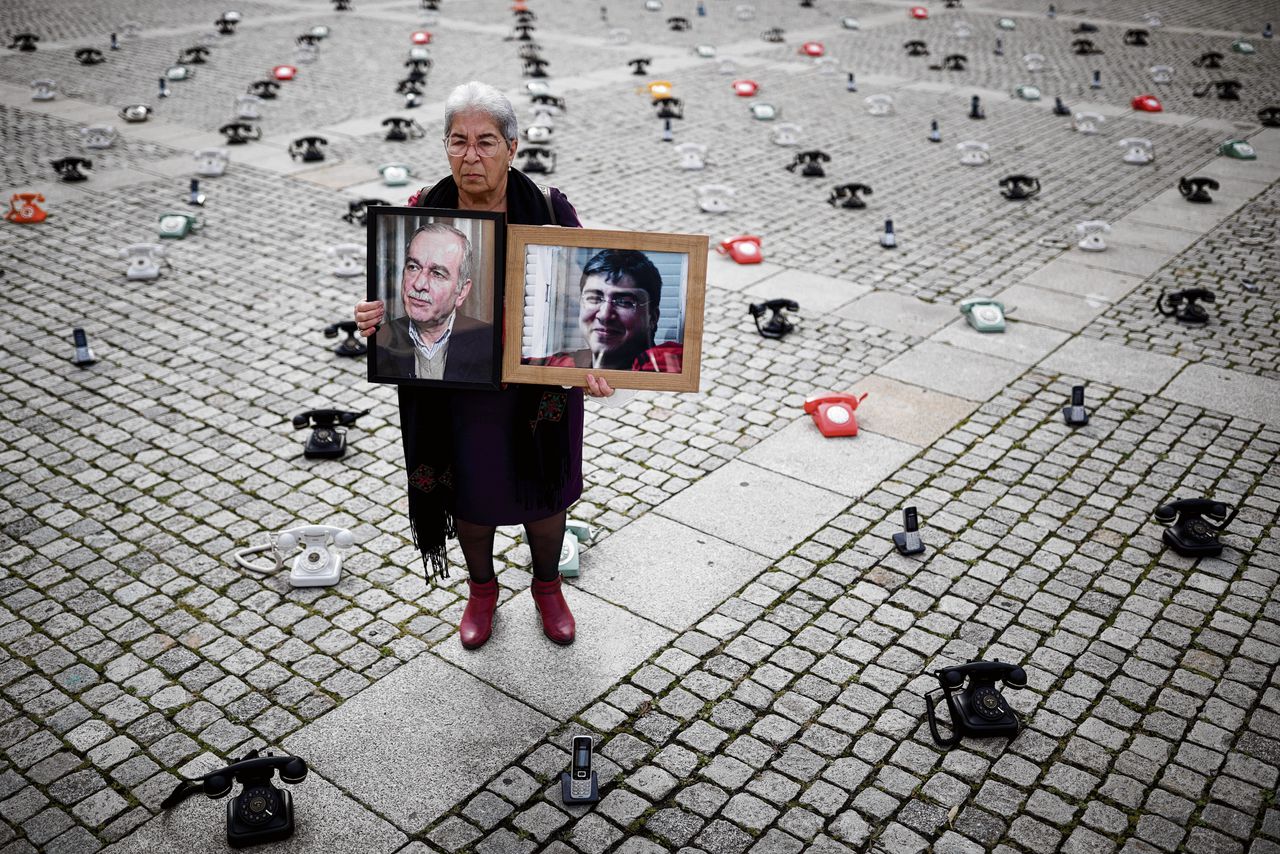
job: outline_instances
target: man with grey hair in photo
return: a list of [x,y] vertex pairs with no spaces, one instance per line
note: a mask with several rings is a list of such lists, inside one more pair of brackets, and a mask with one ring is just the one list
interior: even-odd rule
[[381,372],[388,376],[461,382],[483,382],[489,380],[493,359],[493,326],[459,311],[471,291],[472,258],[470,241],[462,231],[442,222],[433,222],[417,228],[411,236],[406,249],[400,285],[404,315],[383,325],[375,337],[375,346],[380,347],[378,364],[387,366]]

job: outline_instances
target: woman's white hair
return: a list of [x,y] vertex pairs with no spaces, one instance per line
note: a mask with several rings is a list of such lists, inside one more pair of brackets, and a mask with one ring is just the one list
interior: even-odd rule
[[483,112],[491,117],[508,143],[517,140],[519,131],[516,113],[509,99],[495,87],[479,81],[472,81],[455,87],[446,100],[445,109],[445,132],[446,136],[450,133],[455,116],[460,113],[475,110]]

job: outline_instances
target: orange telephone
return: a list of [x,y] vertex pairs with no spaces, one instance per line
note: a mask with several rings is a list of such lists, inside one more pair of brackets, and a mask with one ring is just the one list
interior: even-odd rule
[[854,412],[859,405],[867,396],[866,392],[859,396],[848,394],[830,394],[816,395],[807,399],[804,404],[804,411],[812,416],[821,433],[826,437],[853,436],[858,435],[858,426]]
[[727,254],[738,264],[753,264],[762,262],[762,255],[760,247],[762,241],[760,237],[752,235],[741,235],[729,238],[718,245],[715,250],[722,255]]
[[5,219],[11,222],[23,224],[29,224],[43,222],[47,217],[47,212],[38,206],[37,202],[45,202],[45,198],[40,193],[14,193],[10,201],[10,210],[5,213]]

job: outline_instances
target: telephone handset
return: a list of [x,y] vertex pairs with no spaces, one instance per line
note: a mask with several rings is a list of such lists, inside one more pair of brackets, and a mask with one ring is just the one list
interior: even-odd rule
[[740,264],[750,264],[761,263],[763,256],[760,248],[762,241],[760,237],[753,235],[741,235],[729,238],[717,245],[715,252],[723,255],[727,254],[731,259]]
[[[343,556],[336,549],[351,548],[355,540],[348,529],[324,525],[310,525],[286,530],[270,538],[266,545],[240,549],[233,554],[238,565],[247,570],[261,574],[276,572],[283,567],[285,557],[299,547],[304,550],[294,559],[289,578],[291,584],[298,587],[331,586],[339,583]],[[269,568],[255,565],[248,560],[252,555],[271,552],[275,565]]]
[[196,792],[202,792],[212,799],[222,798],[231,792],[235,781],[243,785],[240,794],[227,803],[227,841],[232,848],[240,848],[289,838],[294,833],[294,813],[291,792],[272,786],[273,775],[278,771],[282,782],[292,785],[300,784],[307,777],[308,767],[303,759],[289,755],[275,756],[270,753],[260,757],[258,750],[251,750],[244,759],[194,780],[182,780],[161,805],[162,810],[174,807]]
[[293,426],[297,429],[313,428],[313,432],[308,438],[304,451],[304,457],[310,459],[334,459],[342,457],[346,448],[346,431],[337,428],[352,426],[359,417],[369,414],[369,410],[357,412],[328,409],[306,411],[292,418]]
[[1209,190],[1217,191],[1221,188],[1218,181],[1212,178],[1202,177],[1184,177],[1180,179],[1178,186],[1180,192],[1188,202],[1205,204],[1213,202]]
[[872,195],[874,190],[869,186],[858,182],[834,186],[828,199],[829,204],[833,206],[838,205],[847,209],[861,209],[866,207],[866,203],[859,195]]
[[316,162],[325,160],[324,154],[321,148],[328,145],[328,141],[324,138],[319,136],[305,136],[295,140],[289,145],[288,152],[291,158],[296,160],[300,158],[304,162]]
[[[795,329],[794,325],[783,312],[788,311],[799,311],[799,306],[796,301],[788,299],[773,299],[761,303],[749,304],[749,312],[753,318],[758,332],[763,338],[780,339]],[[761,319],[767,311],[771,314],[769,318],[762,326]]]
[[1039,194],[1041,187],[1037,178],[1021,174],[1007,176],[999,181],[1003,197],[1010,200],[1023,200],[1031,198]]
[[848,394],[833,394],[812,396],[804,402],[804,411],[810,414],[822,434],[827,437],[854,436],[858,435],[858,426],[854,412],[860,403],[868,396],[866,392],[859,396]]
[[1239,510],[1223,502],[1204,499],[1186,499],[1159,506],[1154,513],[1155,521],[1168,526],[1163,533],[1163,541],[1181,555],[1192,557],[1217,556],[1223,552],[1223,545],[1217,537],[1235,517]]
[[994,684],[999,680],[1006,688],[1021,689],[1027,686],[1027,676],[1023,668],[996,661],[972,661],[966,664],[934,671],[950,713],[953,735],[943,739],[938,730],[935,709],[937,703],[931,691],[925,696],[926,710],[932,737],[939,746],[947,748],[957,746],[965,735],[977,737],[1015,737],[1022,724]]

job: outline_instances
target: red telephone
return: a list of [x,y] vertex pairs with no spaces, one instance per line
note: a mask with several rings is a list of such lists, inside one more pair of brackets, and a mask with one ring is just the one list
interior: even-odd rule
[[858,426],[854,412],[859,405],[867,396],[866,392],[859,396],[848,394],[832,394],[816,395],[807,399],[804,404],[804,411],[812,416],[821,433],[826,437],[853,436],[858,435]]
[[759,90],[759,86],[755,81],[747,79],[734,80],[732,85],[736,95],[740,97],[747,97],[754,96]]
[[1162,112],[1163,108],[1160,102],[1154,95],[1147,94],[1137,96],[1132,99],[1131,105],[1134,110],[1149,112]]
[[728,254],[737,264],[753,264],[760,263],[763,257],[760,247],[762,241],[760,237],[752,235],[741,235],[729,238],[718,245],[715,250],[721,254]]
[[44,196],[38,193],[14,193],[10,201],[10,210],[5,213],[5,219],[13,223],[28,224],[43,222],[47,217],[47,212],[36,203],[45,201]]
[[928,11],[926,7],[920,6],[912,6],[909,11],[909,16],[915,19],[923,20],[928,18]]
[[826,51],[823,42],[812,41],[803,43],[800,52],[811,57],[822,57]]

